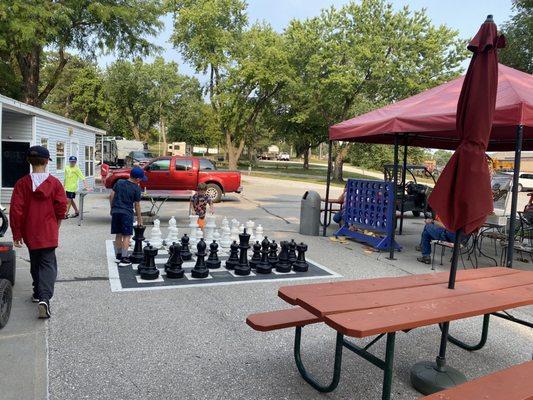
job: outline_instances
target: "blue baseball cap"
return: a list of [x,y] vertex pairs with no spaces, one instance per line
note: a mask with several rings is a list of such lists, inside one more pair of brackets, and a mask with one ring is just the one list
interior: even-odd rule
[[68,161],[71,162],[77,162],[77,157],[75,156],[70,156]]
[[50,157],[50,153],[49,153],[48,149],[42,146],[37,145],[29,148],[28,151],[27,155],[30,156],[48,159],[48,160],[53,161]]
[[136,179],[140,179],[143,181],[147,181],[148,179],[145,175],[143,169],[139,167],[133,167],[130,173],[130,177]]

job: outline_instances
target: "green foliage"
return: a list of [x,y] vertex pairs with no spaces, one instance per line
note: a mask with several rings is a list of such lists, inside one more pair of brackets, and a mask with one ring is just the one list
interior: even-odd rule
[[[61,1],[43,0],[3,0],[0,4],[0,52],[9,55],[3,60],[9,60],[13,74],[20,73],[22,80],[23,100],[29,103],[40,106],[52,90],[69,60],[65,53],[66,49],[74,49],[83,55],[93,56],[100,53],[116,52],[120,56],[129,56],[133,54],[146,55],[156,48],[147,41],[146,36],[155,34],[161,26],[159,18],[163,11],[161,0],[65,0]],[[44,48],[56,52],[59,56],[54,71],[44,86],[40,78],[41,59]],[[43,88],[39,93],[39,87]]]
[[500,62],[511,67],[521,70],[528,73],[533,73],[533,0],[517,0],[513,2],[514,14],[509,21],[503,24],[501,28],[507,40],[507,46],[500,51]]
[[446,165],[453,154],[453,152],[452,151],[444,150],[438,150],[432,155],[432,159],[436,161],[436,163],[439,168],[443,168]]
[[[393,146],[362,143],[354,143],[350,148],[348,154],[348,159],[352,165],[368,169],[377,170],[382,171],[385,164],[392,164],[394,160],[394,150]],[[426,149],[414,147],[410,147],[407,152],[408,156],[407,160],[408,164],[423,165],[424,161],[432,158],[430,153]],[[399,160],[401,164],[403,161],[403,146],[400,146],[399,153]]]

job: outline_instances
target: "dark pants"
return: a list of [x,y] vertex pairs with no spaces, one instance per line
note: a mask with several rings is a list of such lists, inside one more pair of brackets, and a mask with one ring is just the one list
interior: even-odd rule
[[432,223],[425,225],[421,237],[421,251],[423,256],[430,256],[431,252],[431,240],[440,240],[453,243],[455,240],[455,233],[448,231],[443,227]]
[[45,248],[47,249],[29,250],[31,267],[30,269],[33,280],[33,292],[35,297],[42,301],[48,301],[53,297],[54,287],[57,275],[57,264],[55,252],[55,248]]

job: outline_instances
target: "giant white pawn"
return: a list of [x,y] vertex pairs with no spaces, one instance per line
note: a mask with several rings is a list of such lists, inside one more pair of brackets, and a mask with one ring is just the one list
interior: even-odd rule
[[204,235],[202,229],[198,227],[196,232],[196,236],[197,242],[201,242],[199,241],[204,238]]
[[189,230],[190,244],[192,245],[196,244],[197,240],[197,236],[196,234],[198,227],[198,215],[190,215],[189,217],[190,221],[188,226],[190,231]]
[[262,225],[259,224],[256,229],[255,236],[255,241],[257,241],[262,242],[264,238],[263,228]]
[[222,248],[229,248],[232,242],[231,236],[231,232],[229,226],[227,226],[222,228],[222,234],[220,242],[220,244]]
[[162,247],[163,243],[162,238],[162,233],[160,227],[160,223],[159,219],[155,219],[154,221],[154,225],[151,230],[150,233],[150,237],[149,241],[152,246],[158,249]]
[[179,231],[176,225],[176,221],[174,217],[172,217],[169,221],[168,233],[167,237],[164,241],[164,245],[169,246],[173,244],[171,243],[177,242],[179,241],[178,234]]
[[230,232],[230,237],[231,241],[238,241],[239,239],[239,230],[238,226],[232,225]]
[[226,227],[230,228],[229,227],[229,222],[227,218],[225,216],[222,221],[221,226],[222,229]]
[[208,243],[210,243],[213,239],[213,235],[216,228],[216,217],[213,215],[206,215],[206,223],[204,229],[205,238]]

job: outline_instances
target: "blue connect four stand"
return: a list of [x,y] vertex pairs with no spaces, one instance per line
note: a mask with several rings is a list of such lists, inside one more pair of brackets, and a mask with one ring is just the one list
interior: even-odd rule
[[[343,214],[344,225],[334,234],[337,236],[343,236],[350,237],[358,241],[363,242],[379,250],[386,250],[390,248],[391,240],[397,251],[401,250],[401,246],[392,239],[392,235],[394,228],[394,221],[395,205],[393,201],[393,196],[394,186],[393,182],[353,179],[349,179],[346,188],[346,193],[344,205],[344,216]],[[371,236],[360,232],[349,231],[349,226],[353,226],[361,230],[368,230],[378,234],[378,237]]]

